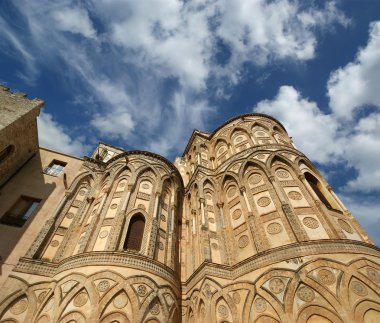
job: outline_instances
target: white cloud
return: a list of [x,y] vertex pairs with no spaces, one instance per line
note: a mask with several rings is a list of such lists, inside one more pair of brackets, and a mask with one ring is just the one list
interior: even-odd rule
[[380,106],[380,85],[379,81],[380,69],[380,20],[371,24],[368,44],[359,51],[354,61],[337,70],[332,73],[328,82],[328,94],[330,98],[330,106],[334,113],[339,117],[349,119],[353,118],[355,112],[367,105],[375,105],[378,109]]
[[71,154],[81,157],[82,156],[89,151],[89,146],[84,143],[81,139],[73,139],[67,132],[62,125],[58,124],[49,113],[42,112],[41,113],[37,120],[38,124],[38,128],[39,144],[44,147],[59,151],[64,153]]
[[75,7],[70,8],[60,8],[57,10],[52,12],[52,16],[56,23],[57,29],[68,32],[80,34],[87,38],[96,38],[96,32],[86,9]]
[[321,112],[316,103],[302,97],[296,89],[291,86],[281,86],[277,95],[273,100],[265,100],[260,102],[254,107],[254,111],[264,113],[272,116],[281,121],[290,132],[290,136],[292,136],[297,147],[311,159],[323,163],[328,163],[334,160],[333,156],[340,155],[342,147],[339,147],[339,141],[337,137],[337,125],[335,121],[332,117]]

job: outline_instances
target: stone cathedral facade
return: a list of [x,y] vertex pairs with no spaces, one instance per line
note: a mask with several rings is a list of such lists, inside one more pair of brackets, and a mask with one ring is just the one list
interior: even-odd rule
[[194,130],[182,157],[177,158],[174,164],[159,155],[144,151],[128,151],[101,143],[91,157],[78,158],[38,147],[35,121],[43,102],[0,87],[0,112],[3,117],[0,130],[0,219],[1,255],[0,323],[33,322],[83,323],[87,322],[198,323],[254,323],[380,322],[380,252],[308,158],[295,147],[285,128],[275,118],[260,114],[246,114],[230,119],[211,133]]

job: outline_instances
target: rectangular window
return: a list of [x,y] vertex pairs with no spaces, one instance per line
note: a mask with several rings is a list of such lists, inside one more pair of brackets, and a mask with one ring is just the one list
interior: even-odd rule
[[50,165],[44,169],[44,173],[50,175],[54,176],[58,176],[62,171],[66,165],[66,163],[60,161],[54,160],[50,163]]
[[36,209],[41,201],[41,200],[24,196],[21,196],[17,202],[13,205],[11,209],[2,216],[0,220],[0,223],[13,226],[22,227],[25,222],[29,219]]

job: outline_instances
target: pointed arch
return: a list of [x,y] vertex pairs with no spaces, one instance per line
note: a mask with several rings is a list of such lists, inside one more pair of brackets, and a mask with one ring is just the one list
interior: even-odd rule
[[140,251],[144,234],[145,224],[145,217],[140,213],[138,213],[133,216],[132,217],[129,223],[129,225],[127,233],[123,246],[123,250],[131,250]]

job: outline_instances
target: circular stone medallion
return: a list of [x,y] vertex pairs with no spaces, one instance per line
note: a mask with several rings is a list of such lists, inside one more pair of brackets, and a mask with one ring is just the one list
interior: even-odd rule
[[122,188],[126,186],[126,183],[122,182],[121,184],[120,182],[118,186]]
[[265,133],[261,131],[259,131],[258,133],[257,131],[257,136],[266,136],[266,133]]
[[265,311],[266,309],[266,301],[262,298],[257,298],[255,301],[255,303],[256,311],[260,313]]
[[230,199],[231,198],[235,196],[236,194],[236,189],[237,188],[233,187],[229,189],[227,195]]
[[26,298],[24,298],[20,300],[11,307],[10,312],[15,315],[18,315],[22,313],[26,310],[28,306],[28,302]]
[[211,245],[214,250],[217,250],[218,248],[218,244],[216,243],[212,243]]
[[302,221],[305,226],[311,229],[315,229],[319,227],[319,223],[315,218],[311,217],[304,217]]
[[255,185],[256,185],[262,181],[262,176],[259,174],[254,174],[250,176],[248,181],[249,181],[250,184]]
[[318,271],[317,275],[317,279],[322,283],[326,285],[331,285],[335,283],[336,279],[334,275],[330,270],[326,269],[322,269]]
[[218,313],[219,313],[221,317],[225,318],[228,317],[228,310],[226,306],[224,305],[219,305],[218,309]]
[[150,185],[146,183],[144,183],[143,185],[142,183],[142,188],[145,189],[149,189],[150,187]]
[[116,308],[121,309],[125,307],[128,303],[128,299],[126,295],[124,294],[120,294],[114,299],[113,304]]
[[315,297],[315,293],[314,292],[310,287],[306,286],[301,286],[303,287],[300,287],[297,294],[299,298],[305,302],[309,302],[313,301]]
[[142,285],[139,285],[137,289],[137,294],[142,297],[146,295],[147,291],[147,290],[146,286]]
[[342,229],[348,233],[352,234],[353,232],[353,230],[351,226],[344,220],[340,219],[338,219],[338,223]]
[[160,219],[162,222],[166,222],[166,218],[165,215],[162,215],[161,214]]
[[115,203],[111,205],[110,208],[111,209],[116,209],[118,206],[119,205]]
[[244,248],[248,245],[249,241],[248,236],[246,235],[244,235],[240,237],[238,241],[238,244],[239,248]]
[[84,292],[80,292],[75,298],[74,301],[74,306],[78,307],[82,307],[83,306],[87,303],[88,299],[88,295]]
[[59,245],[59,241],[58,240],[54,240],[49,244],[53,247],[57,247]]
[[233,213],[232,216],[234,220],[238,220],[241,216],[242,215],[242,211],[240,209],[236,209]]
[[[256,157],[259,159],[264,159],[265,157],[265,155],[263,154],[258,154]],[[263,142],[264,142],[264,141],[263,140]]]
[[359,296],[365,296],[368,294],[367,287],[366,289],[365,285],[358,281],[354,281],[351,285],[353,292]]
[[283,170],[278,170],[276,173],[277,177],[282,178],[289,178],[289,173],[287,171]]
[[269,283],[269,287],[270,291],[276,294],[282,293],[281,292],[284,290],[285,286],[284,282],[279,278],[272,278]]
[[272,235],[273,235],[280,233],[282,231],[282,227],[280,223],[275,222],[270,224],[267,227],[267,232]]
[[98,291],[103,292],[104,292],[109,289],[110,285],[109,281],[105,280],[104,280],[100,282],[97,287]]
[[260,207],[264,207],[268,206],[271,202],[270,198],[269,198],[265,196],[260,198],[259,198],[257,202],[257,203]]
[[159,242],[159,246],[158,246],[160,250],[164,250],[164,244],[161,242]]
[[68,219],[72,219],[74,217],[74,213],[71,212],[66,215],[66,216]]
[[379,271],[378,271],[375,269],[371,267],[368,267],[367,270],[367,274],[370,279],[375,282],[380,283],[380,275]]
[[47,294],[47,291],[44,291],[40,293],[37,298],[39,303],[42,303],[45,298]]
[[235,304],[239,304],[241,300],[240,294],[238,292],[234,292],[232,296],[232,298]]
[[209,218],[209,222],[211,223],[215,223],[215,219],[213,218]]
[[146,209],[145,205],[141,204],[140,203],[137,207],[143,210],[147,210]]
[[80,190],[78,193],[79,196],[81,196],[85,195],[86,191],[85,193],[85,190]]
[[160,313],[160,308],[158,303],[156,302],[151,308],[150,312],[152,313],[150,314],[157,315]]
[[292,200],[300,200],[302,199],[302,195],[299,192],[295,191],[291,191],[288,193],[288,197]]
[[105,231],[101,231],[99,235],[100,238],[102,239],[108,236],[108,231],[107,231],[103,230]]
[[236,143],[242,142],[244,139],[243,137],[238,137],[235,139]]

